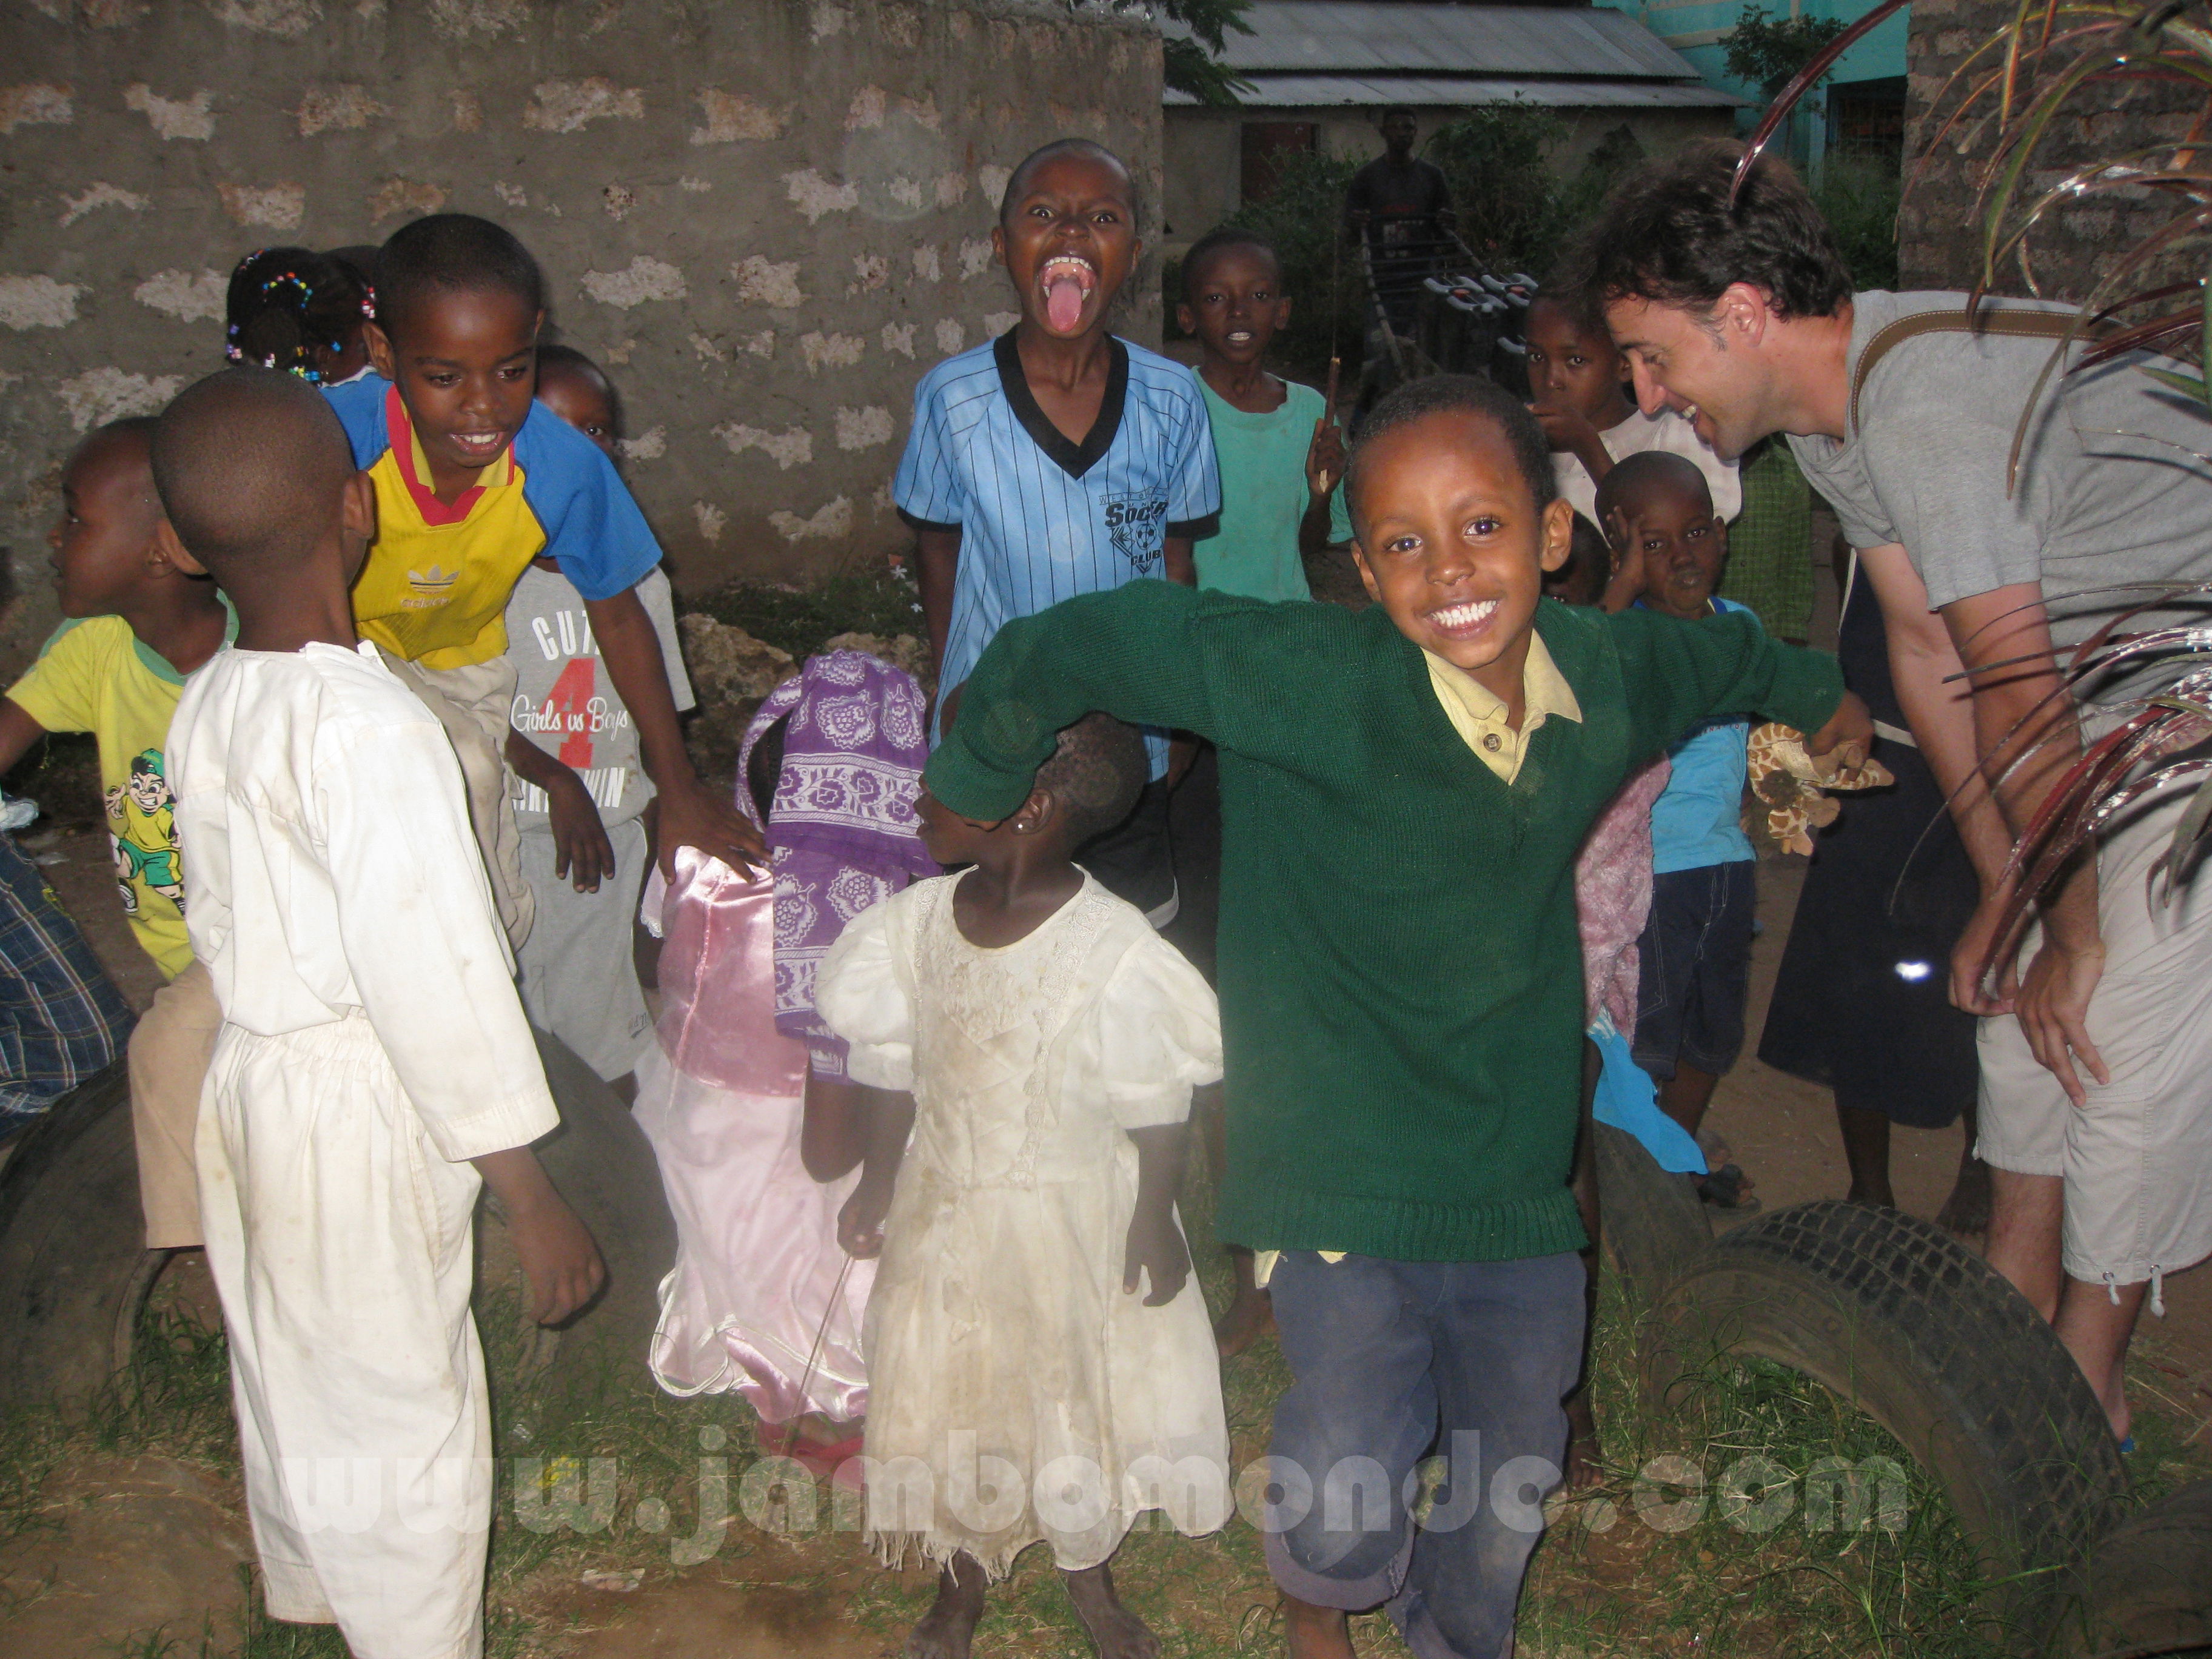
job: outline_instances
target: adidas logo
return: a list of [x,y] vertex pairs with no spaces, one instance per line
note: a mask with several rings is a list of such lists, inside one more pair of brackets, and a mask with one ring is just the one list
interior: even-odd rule
[[419,591],[442,594],[449,592],[457,581],[459,574],[458,570],[449,571],[434,563],[427,571],[410,571],[407,575],[410,585]]

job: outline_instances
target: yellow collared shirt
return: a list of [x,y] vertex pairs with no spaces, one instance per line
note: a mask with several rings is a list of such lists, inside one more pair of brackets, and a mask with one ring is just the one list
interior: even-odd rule
[[1582,716],[1577,700],[1540,637],[1532,629],[1523,673],[1524,716],[1518,732],[1508,724],[1506,702],[1465,672],[1433,653],[1424,652],[1432,684],[1444,713],[1473,753],[1502,781],[1510,785],[1517,775],[1530,738],[1547,719],[1555,717],[1580,723]]

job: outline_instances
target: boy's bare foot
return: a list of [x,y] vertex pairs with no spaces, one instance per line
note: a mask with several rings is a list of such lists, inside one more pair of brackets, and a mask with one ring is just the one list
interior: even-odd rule
[[1990,1222],[1991,1185],[1989,1166],[1978,1158],[1971,1157],[1962,1159],[1952,1193],[1936,1218],[1937,1224],[1956,1236],[1985,1235]]
[[1147,1626],[1117,1599],[1108,1563],[1081,1571],[1063,1571],[1063,1581],[1074,1609],[1100,1659],[1156,1659],[1160,1650],[1158,1641]]
[[1224,1359],[1237,1356],[1249,1347],[1254,1341],[1275,1329],[1270,1295],[1264,1288],[1240,1286],[1235,1299],[1213,1328],[1218,1354]]
[[1584,1491],[1597,1486],[1603,1477],[1599,1461],[1601,1451],[1594,1420],[1589,1388],[1585,1385],[1566,1399],[1564,1408],[1570,1425],[1570,1437],[1566,1455],[1564,1486],[1571,1493]]
[[1290,1659],[1358,1659],[1349,1636],[1348,1616],[1343,1610],[1309,1604],[1286,1594],[1283,1597]]
[[969,1659],[974,1633],[984,1608],[988,1579],[981,1563],[964,1553],[956,1556],[952,1563],[941,1569],[937,1599],[929,1611],[909,1633],[905,1647],[906,1659]]

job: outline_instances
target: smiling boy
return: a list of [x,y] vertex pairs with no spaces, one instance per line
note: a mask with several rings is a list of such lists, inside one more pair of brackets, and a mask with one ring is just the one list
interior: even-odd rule
[[[1222,501],[1204,404],[1191,371],[1111,334],[1109,315],[1141,251],[1134,185],[1124,162],[1089,140],[1062,139],[1031,153],[1009,178],[992,245],[1022,307],[1015,329],[932,368],[916,388],[913,429],[892,489],[896,508],[917,533],[921,597],[939,682],[936,727],[941,732],[977,659],[1001,625],[1064,599],[1145,579],[1194,581],[1193,538],[1210,532]],[[1147,738],[1152,780],[1128,821],[1084,850],[1081,860],[1104,884],[1162,926],[1175,915],[1176,889],[1167,832],[1167,741],[1156,733]]]
[[[929,792],[961,816],[994,822],[1018,809],[1058,729],[1091,711],[1194,731],[1219,746],[1224,842],[1218,982],[1226,1043],[1230,1157],[1218,1214],[1224,1239],[1277,1253],[1270,1289],[1294,1383],[1275,1408],[1273,1450],[1310,1477],[1311,1508],[1290,1502],[1269,1522],[1268,1562],[1286,1597],[1291,1654],[1349,1659],[1346,1613],[1385,1602],[1416,1653],[1492,1659],[1510,1640],[1519,1585],[1566,1442],[1561,1401],[1578,1372],[1585,1279],[1569,1174],[1578,1109],[1583,1005],[1572,866],[1586,830],[1630,771],[1716,714],[1762,712],[1814,732],[1816,751],[1870,735],[1863,707],[1843,693],[1832,659],[1780,646],[1738,618],[1690,624],[1647,611],[1605,615],[1540,603],[1541,575],[1567,557],[1571,511],[1554,496],[1547,441],[1526,408],[1487,380],[1441,376],[1402,386],[1376,406],[1346,478],[1362,576],[1376,604],[1363,612],[1139,584],[1006,625],[970,677],[964,715],[927,768]],[[1449,1486],[1419,1537],[1402,1497],[1431,1443],[1453,1456]],[[1355,1507],[1341,1485],[1359,1458],[1382,1466]],[[1388,1525],[1356,1528],[1346,1511],[1382,1503]]]
[[416,220],[393,234],[378,255],[377,318],[365,330],[375,373],[327,394],[377,495],[377,538],[353,592],[357,628],[441,720],[459,755],[502,924],[514,943],[527,938],[534,910],[501,764],[515,683],[505,651],[504,610],[522,572],[538,555],[551,556],[581,595],[609,677],[635,723],[644,768],[661,798],[659,847],[664,865],[686,843],[741,866],[761,853],[757,836],[728,801],[700,783],[685,754],[658,635],[635,590],[662,557],[653,534],[607,457],[586,436],[535,401],[537,334],[544,317],[544,279],[529,252],[501,226],[467,215],[440,214]]

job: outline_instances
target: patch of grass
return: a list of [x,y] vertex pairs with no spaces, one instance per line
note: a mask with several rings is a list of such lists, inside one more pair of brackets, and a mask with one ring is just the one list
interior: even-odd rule
[[903,566],[886,564],[834,574],[805,589],[757,582],[731,582],[687,602],[683,609],[708,615],[788,653],[799,662],[819,652],[829,639],[850,631],[890,636],[923,633],[922,616],[913,580]]

